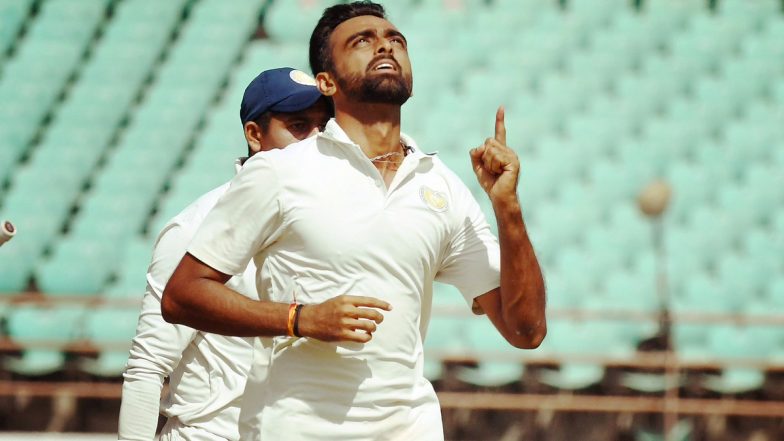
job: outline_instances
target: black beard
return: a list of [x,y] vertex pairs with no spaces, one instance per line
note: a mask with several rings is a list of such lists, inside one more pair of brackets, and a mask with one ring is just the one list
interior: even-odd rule
[[389,74],[383,74],[379,75],[369,75],[362,77],[358,75],[352,75],[348,77],[336,77],[336,81],[338,85],[343,91],[345,95],[359,102],[402,105],[411,97],[411,77],[405,78],[401,75]]

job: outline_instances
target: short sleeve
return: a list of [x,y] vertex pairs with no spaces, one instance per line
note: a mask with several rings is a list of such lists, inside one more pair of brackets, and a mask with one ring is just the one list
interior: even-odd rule
[[220,199],[207,216],[196,233],[188,249],[189,253],[214,269],[228,275],[237,275],[243,272],[254,255],[274,242],[279,237],[283,224],[283,211],[281,193],[281,186],[270,159],[263,153],[250,158],[231,182],[228,190]]
[[500,286],[500,249],[497,238],[493,234],[488,223],[477,202],[466,187],[461,182],[453,193],[455,213],[453,232],[435,279],[437,281],[455,286],[461,293],[471,307],[475,298],[487,292]]

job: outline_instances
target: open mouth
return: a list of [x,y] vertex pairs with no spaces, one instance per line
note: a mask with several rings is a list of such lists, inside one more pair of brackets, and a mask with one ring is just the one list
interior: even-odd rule
[[395,63],[391,61],[382,60],[375,64],[370,70],[373,71],[387,71],[392,72],[397,71],[397,67]]

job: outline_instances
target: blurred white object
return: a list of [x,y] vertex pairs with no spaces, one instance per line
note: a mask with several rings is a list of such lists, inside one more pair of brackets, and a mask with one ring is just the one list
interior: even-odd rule
[[11,239],[16,233],[16,229],[11,222],[7,220],[2,222],[2,225],[0,225],[0,246],[1,246]]
[[659,216],[666,210],[669,203],[672,191],[669,184],[660,180],[655,180],[646,186],[641,192],[638,198],[638,204],[642,212],[646,215],[654,218]]

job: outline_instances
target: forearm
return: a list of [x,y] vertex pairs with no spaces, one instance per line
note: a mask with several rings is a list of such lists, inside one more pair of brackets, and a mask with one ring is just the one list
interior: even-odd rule
[[515,195],[507,198],[498,198],[492,202],[497,221],[501,260],[501,272],[500,295],[502,317],[509,330],[529,341],[532,346],[538,346],[546,332],[545,307],[545,291],[544,282],[540,267],[526,230],[519,201]]
[[234,291],[218,281],[201,278],[186,280],[171,280],[165,289],[162,304],[163,318],[168,322],[186,325],[207,332],[232,336],[270,336],[287,335],[288,304],[252,300]]
[[158,422],[160,395],[163,383],[158,383],[126,379],[123,384],[121,404],[118,427],[118,439],[124,441],[147,441],[154,438]]

